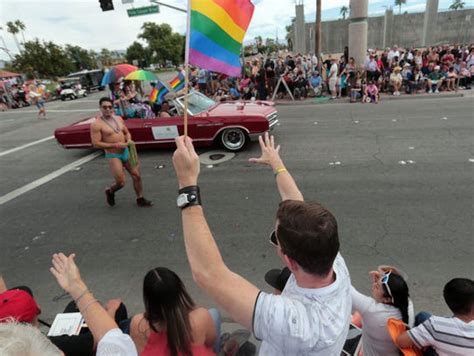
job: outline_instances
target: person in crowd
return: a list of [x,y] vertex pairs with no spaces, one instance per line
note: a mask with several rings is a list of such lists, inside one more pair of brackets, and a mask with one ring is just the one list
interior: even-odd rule
[[130,334],[140,355],[144,356],[151,355],[214,355],[213,346],[218,337],[217,330],[213,318],[207,309],[197,307],[189,294],[180,278],[172,271],[163,267],[158,267],[149,271],[144,278],[143,287],[143,297],[145,312],[134,316],[131,320],[130,327]]
[[306,98],[308,89],[307,90],[308,84],[308,83],[304,76],[303,72],[301,70],[297,75],[296,79],[294,81],[294,95],[295,99],[299,99],[304,100],[302,99]]
[[79,269],[75,263],[75,254],[67,256],[62,253],[53,254],[51,272],[56,279],[60,287],[66,291],[71,296],[84,319],[97,344],[96,356],[104,356],[112,354],[116,356],[138,356],[136,348],[131,338],[122,332],[113,318],[94,296],[81,278]]
[[[437,356],[464,356],[473,354],[474,346],[474,280],[466,278],[454,278],[445,285],[443,293],[444,299],[449,308],[454,315],[450,317],[432,316],[425,312],[417,314],[417,326],[405,332],[397,338],[397,343],[400,348],[404,348],[416,346],[421,349],[429,347],[435,350]],[[426,350],[425,355],[434,355],[433,350]]]
[[373,80],[369,82],[369,83],[365,88],[364,93],[363,100],[362,98],[362,103],[370,102],[373,103],[378,104],[379,100],[379,91],[374,81]]
[[0,323],[0,355],[5,356],[35,356],[39,355],[44,356],[61,356],[65,354],[55,346],[46,336],[42,334],[40,330],[31,324],[16,322],[8,322],[6,323]]
[[393,88],[393,95],[395,96],[399,96],[400,94],[400,89],[402,85],[403,79],[400,73],[401,69],[401,68],[397,66],[393,69],[393,73],[390,76],[390,84]]
[[309,83],[310,95],[318,97],[322,95],[322,79],[318,71],[313,71],[311,76],[309,80]]
[[387,319],[392,318],[401,320],[410,327],[414,327],[414,311],[413,304],[409,297],[409,290],[406,282],[399,271],[393,267],[384,267],[370,273],[372,285],[372,296],[370,297],[363,294],[353,287],[351,289],[352,303],[352,310],[357,319],[360,317],[362,325],[362,348],[364,356],[376,356],[380,355],[389,356],[399,356],[398,346],[394,344],[388,332],[387,325]]
[[456,84],[457,84],[458,75],[455,70],[453,66],[451,66],[448,70],[447,74],[446,75],[446,83],[447,91],[455,91],[457,88]]
[[313,354],[338,355],[342,350],[348,331],[351,304],[350,289],[350,277],[343,258],[339,253],[339,244],[337,223],[333,215],[318,203],[304,202],[302,195],[279,155],[279,148],[268,134],[259,138],[262,155],[249,161],[272,167],[283,202],[279,206],[274,232],[271,238],[277,246],[275,251],[292,273],[281,296],[264,293],[248,281],[230,270],[225,264],[206,221],[201,203],[198,181],[200,167],[199,158],[194,149],[191,138],[183,136],[176,138],[177,149],[172,157],[179,185],[178,205],[181,209],[185,246],[193,277],[199,287],[214,299],[236,322],[253,331],[256,337],[262,340],[259,355],[309,355]]
[[368,82],[373,81],[377,82],[379,77],[381,73],[381,71],[373,53],[369,54],[369,59],[366,64],[365,67],[366,72],[367,76],[367,80]]
[[429,89],[429,93],[439,93],[439,88],[443,85],[444,79],[443,75],[440,70],[440,66],[438,65],[436,66],[435,66],[433,71],[428,75],[427,85]]
[[203,93],[203,94],[207,94],[208,92],[208,88],[207,90],[208,84],[208,74],[207,70],[203,69],[200,69],[198,73],[197,82],[199,91]]
[[34,81],[29,85],[29,97],[38,109],[39,110],[37,116],[38,119],[42,119],[40,118],[47,119],[46,115],[45,102],[43,97]]
[[461,62],[460,65],[459,73],[460,79],[459,83],[460,89],[471,89],[471,74],[468,69],[466,65],[466,62]]
[[400,58],[400,53],[397,45],[394,45],[390,51],[388,52],[387,57],[388,61],[391,62],[395,59],[398,61],[398,58]]
[[360,98],[362,97],[364,87],[363,85],[362,72],[358,70],[355,76],[351,76],[350,82],[351,102],[354,103]]
[[241,95],[235,84],[231,84],[229,87],[229,93],[231,97],[232,100],[236,100],[240,99]]
[[162,118],[171,117],[170,113],[169,115],[170,106],[168,101],[166,100],[164,100],[161,105],[161,108],[159,113],[159,117]]
[[105,190],[106,200],[109,206],[115,206],[115,193],[125,186],[125,179],[124,168],[128,171],[133,180],[133,184],[137,198],[136,202],[139,207],[150,207],[154,204],[149,200],[145,199],[143,195],[143,186],[138,163],[132,167],[129,160],[129,145],[131,141],[131,135],[122,118],[114,115],[112,100],[107,97],[99,99],[100,113],[91,125],[91,141],[93,146],[105,150],[105,158],[108,159],[111,172],[115,180],[114,184]]
[[[0,283],[3,287],[0,286],[0,323],[18,322],[31,325],[35,327],[39,328],[40,324],[39,317],[41,311],[39,306],[34,298],[32,290],[28,287],[22,286],[7,289],[2,277],[0,277]],[[88,328],[81,328],[79,335],[68,335],[48,336],[49,340],[68,356],[93,356],[96,343],[92,335]],[[110,316],[118,323],[127,319],[127,311],[125,306],[119,299],[112,299],[107,302],[105,308]],[[74,301],[70,301],[62,313],[74,313],[79,311]]]
[[337,95],[336,88],[338,76],[338,71],[339,71],[338,67],[337,60],[336,58],[332,58],[331,61],[331,65],[329,70],[328,79],[328,85],[331,96],[331,99],[336,99]]

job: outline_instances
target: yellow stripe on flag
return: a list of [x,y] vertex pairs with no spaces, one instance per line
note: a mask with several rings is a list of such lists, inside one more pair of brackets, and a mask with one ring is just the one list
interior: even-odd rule
[[245,31],[235,23],[231,16],[222,8],[213,1],[211,0],[191,0],[191,9],[200,13],[207,17],[213,21],[224,31],[235,40],[241,44],[245,35]]

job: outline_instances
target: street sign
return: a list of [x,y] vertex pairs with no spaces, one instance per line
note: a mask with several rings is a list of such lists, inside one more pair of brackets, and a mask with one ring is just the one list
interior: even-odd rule
[[149,6],[129,9],[127,11],[129,17],[133,17],[138,16],[151,14],[155,13],[159,13],[159,6],[157,5],[153,5]]

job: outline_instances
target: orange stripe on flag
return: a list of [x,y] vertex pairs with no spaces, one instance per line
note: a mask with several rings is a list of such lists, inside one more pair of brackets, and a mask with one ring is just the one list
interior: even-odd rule
[[248,0],[213,0],[214,4],[215,3],[227,12],[227,13],[232,19],[236,25],[237,25],[245,31],[246,31],[248,27],[253,14],[254,9],[254,5]]

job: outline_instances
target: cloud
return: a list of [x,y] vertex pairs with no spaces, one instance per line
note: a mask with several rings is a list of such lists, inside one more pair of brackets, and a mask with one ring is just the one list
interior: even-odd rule
[[[174,31],[184,34],[186,27],[186,14],[160,5],[160,13],[151,15],[129,18],[126,11],[132,5],[125,5],[119,0],[114,0],[115,11],[102,12],[98,0],[0,0],[0,26],[5,27],[5,22],[20,19],[26,26],[25,37],[27,41],[36,38],[42,40],[51,41],[63,45],[67,44],[76,45],[89,49],[98,50],[105,48],[112,50],[126,49],[137,37],[144,22],[167,23],[171,25]],[[277,33],[280,40],[284,40],[286,33],[285,27],[290,23],[295,14],[294,10],[295,0],[253,0],[255,7],[254,16],[244,42],[252,41],[257,36],[276,38]],[[349,6],[349,0],[323,0],[323,18],[338,18],[340,6]],[[369,0],[369,12],[373,14],[380,12],[383,6],[393,6],[393,0]],[[305,12],[308,21],[314,21],[316,1],[312,0],[304,0]],[[18,52],[12,36],[4,30],[0,33],[5,40],[7,47],[14,53]],[[420,10],[426,0],[410,0],[409,5],[402,7],[402,11]],[[187,0],[161,0],[179,8],[187,9]],[[135,0],[133,6],[138,7],[151,5],[149,0]],[[447,8],[452,0],[440,0],[440,8]],[[0,59],[7,59],[7,55],[0,51]]]

